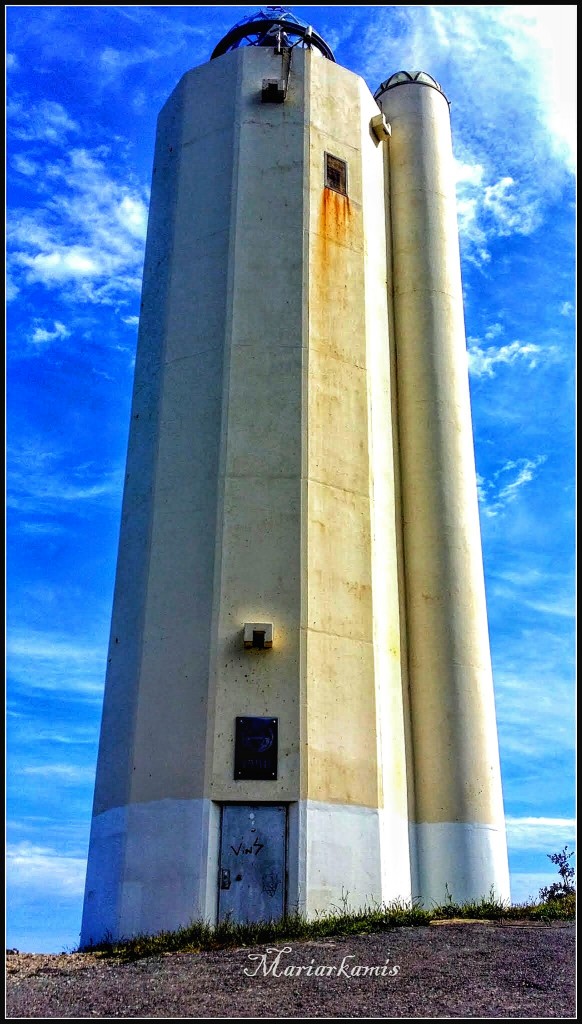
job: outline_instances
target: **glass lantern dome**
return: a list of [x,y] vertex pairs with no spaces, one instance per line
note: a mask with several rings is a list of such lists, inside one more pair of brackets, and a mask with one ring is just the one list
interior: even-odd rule
[[444,94],[441,86],[432,76],[423,71],[412,73],[405,71],[400,71],[393,74],[381,84],[374,94],[374,98],[377,100],[379,96],[390,89],[402,84],[417,83],[429,86]]
[[329,60],[335,62],[334,54],[323,38],[310,26],[281,6],[269,6],[240,20],[220,41],[214,49],[210,60],[243,46],[269,46],[277,48],[291,48],[298,45],[307,48],[313,48]]

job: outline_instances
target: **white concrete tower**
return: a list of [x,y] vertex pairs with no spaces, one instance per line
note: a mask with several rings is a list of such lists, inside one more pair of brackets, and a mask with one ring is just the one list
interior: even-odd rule
[[483,569],[471,417],[456,209],[455,183],[448,102],[437,82],[426,74],[398,72],[381,85],[375,96],[391,128],[386,193],[391,229],[393,340],[396,358],[405,606],[415,800],[411,829],[418,873],[414,890],[427,902],[442,902],[447,889],[459,902],[477,898],[493,890],[498,898],[509,900],[508,866]]
[[[196,918],[258,920],[298,908],[310,915],[346,898],[352,907],[416,895],[443,899],[445,881],[455,896],[505,894],[502,814],[477,512],[452,178],[447,103],[436,87],[416,83],[382,91],[395,138],[363,80],[336,64],[327,44],[311,29],[277,7],[234,26],[207,63],[185,74],[158,120],[129,445],[81,943],[179,927]],[[445,200],[434,202],[442,175]],[[434,265],[423,253],[435,244]]]

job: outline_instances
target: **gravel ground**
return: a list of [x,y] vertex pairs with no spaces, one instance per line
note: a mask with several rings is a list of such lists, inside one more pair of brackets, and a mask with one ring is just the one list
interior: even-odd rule
[[125,964],[87,954],[7,954],[7,1019],[46,1018],[274,1018],[530,1018],[575,1019],[575,925],[559,922],[551,925],[472,923],[393,929],[382,933],[310,942],[273,943],[273,953],[262,947],[190,954],[167,954]]

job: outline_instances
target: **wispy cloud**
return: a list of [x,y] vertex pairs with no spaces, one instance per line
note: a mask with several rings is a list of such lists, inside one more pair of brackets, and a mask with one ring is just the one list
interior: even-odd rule
[[10,887],[26,890],[28,896],[33,897],[36,892],[43,893],[57,889],[64,896],[82,896],[84,889],[86,866],[86,858],[78,856],[66,856],[52,848],[26,841],[17,843],[8,845],[6,851],[7,880]]
[[7,719],[12,737],[17,741],[21,749],[23,744],[37,751],[40,744],[47,744],[51,750],[56,746],[84,748],[88,746],[95,747],[98,737],[93,724],[81,724],[67,720],[67,732],[63,731],[63,724],[52,721],[48,723],[28,705],[20,708],[13,707],[9,704],[7,711]]
[[97,654],[101,653],[96,649],[73,643],[65,638],[60,638],[48,633],[25,633],[13,632],[9,640],[8,651],[13,655],[42,660],[65,660],[72,664],[93,662]]
[[530,643],[533,654],[531,662],[522,656],[520,664],[499,667],[494,673],[500,742],[506,760],[523,766],[527,758],[531,760],[530,769],[542,759],[559,751],[570,757],[574,747],[574,732],[572,727],[573,705],[571,679],[566,677],[568,665],[564,665],[563,643],[557,651],[557,637],[541,630],[531,634]]
[[484,173],[484,166],[479,163],[470,164],[458,158],[455,162],[456,178],[457,208],[457,217],[460,236],[469,243],[469,250],[472,260],[478,264],[483,264],[490,260],[490,254],[487,247],[487,235],[481,222],[484,193],[483,181]]
[[28,534],[39,536],[56,536],[61,535],[67,532],[65,525],[55,521],[41,521],[23,520],[19,525],[19,529]]
[[495,180],[496,171],[493,167],[487,172],[482,163],[469,163],[464,159],[457,158],[456,166],[457,215],[461,239],[464,244],[465,255],[470,261],[479,265],[486,263],[490,260],[490,244],[492,239],[505,237],[514,234],[528,235],[539,227],[543,219],[541,196],[532,194],[524,195],[524,190],[513,177],[506,175]]
[[60,146],[64,143],[68,136],[80,133],[80,127],[68,114],[65,108],[58,102],[46,100],[30,105],[21,99],[15,99],[9,102],[7,109],[8,134],[20,140],[35,142],[49,142]]
[[139,293],[147,219],[148,189],[128,179],[120,167],[116,178],[108,147],[93,149],[77,148],[46,166],[41,174],[33,156],[20,155],[18,167],[32,182],[37,183],[37,209],[33,212],[21,210],[12,214],[9,225],[9,262],[15,283],[41,284],[48,288],[59,289],[62,295],[70,300],[116,306]]
[[536,368],[541,360],[551,358],[556,350],[544,349],[539,345],[514,341],[505,345],[497,347],[493,346],[481,347],[478,339],[468,337],[468,356],[470,373],[476,377],[495,377],[496,368],[502,365],[509,366],[519,362],[530,370]]
[[39,166],[36,161],[21,154],[17,154],[12,157],[11,162],[13,169],[27,178],[33,177],[39,172]]
[[492,572],[488,592],[491,598],[497,601],[504,601],[514,606],[519,605],[545,616],[549,615],[571,620],[575,617],[573,572],[567,573],[546,572],[531,566],[527,566],[522,569]]
[[[501,477],[503,482],[498,492],[499,501],[504,505],[514,500],[521,487],[532,480],[536,469],[546,461],[546,456],[539,456],[534,459],[526,459],[510,460],[505,463],[503,467],[494,474],[494,479],[498,481]],[[504,474],[510,474],[509,481]]]
[[20,770],[23,775],[32,776],[50,782],[62,785],[74,785],[85,784],[94,780],[94,771],[92,767],[69,764],[49,763],[51,764],[24,765]]
[[[516,63],[520,65],[528,80],[528,85],[538,100],[537,111],[557,156],[565,160],[572,173],[576,167],[577,141],[576,90],[573,84],[576,71],[576,49],[577,41],[576,6],[559,5],[559,18],[554,5],[534,5],[523,7],[507,5],[498,8],[500,25],[505,28],[507,44]],[[569,30],[564,31],[565,21],[569,21]]]
[[37,320],[30,340],[35,344],[44,344],[59,339],[63,339],[70,336],[70,331],[60,321],[55,321],[52,330],[49,330],[45,327],[41,326],[42,321]]
[[[559,7],[559,19],[551,6],[434,6],[375,9],[374,20],[364,30],[358,25],[361,68],[367,80],[378,85],[391,69],[426,70],[438,79],[450,99],[458,177],[458,211],[464,257],[478,266],[488,266],[493,240],[515,234],[527,235],[543,223],[548,203],[558,195],[575,165],[576,144],[576,8]],[[350,42],[351,23],[347,20],[343,37]],[[571,32],[564,31],[565,22],[571,21]],[[516,89],[520,100],[516,108]]]
[[576,820],[571,818],[527,817],[506,816],[506,825],[508,844],[512,850],[535,850],[539,849],[554,852],[566,845],[571,849],[576,837]]
[[97,646],[73,642],[68,638],[51,633],[34,630],[19,629],[11,632],[8,639],[7,652],[8,674],[12,684],[16,684],[27,692],[36,691],[59,692],[76,695],[85,699],[98,699],[102,696],[105,667],[106,650]]
[[[423,23],[415,16],[416,27],[411,57],[429,70],[432,54],[444,70],[449,69],[457,78],[456,102],[461,103],[461,93],[471,84],[475,89],[470,101],[483,111],[482,125],[493,145],[503,143],[508,134],[525,128],[527,124],[535,142],[550,144],[557,159],[565,160],[572,170],[576,151],[575,81],[576,67],[576,7],[560,7],[560,17],[556,19],[556,9],[547,5],[521,7],[513,6],[454,7],[436,6],[425,8],[426,16]],[[520,91],[523,109],[527,110],[527,118],[516,126],[515,117],[504,124],[496,120],[496,136],[492,133],[487,112],[493,107],[498,112],[513,102],[508,93],[517,87]],[[565,26],[570,21],[570,32]]]
[[[133,44],[123,48],[123,35],[115,45],[107,45],[100,52],[97,59],[100,72],[109,81],[117,81],[129,70],[139,68],[142,80],[154,68],[159,77],[159,62],[166,62],[186,50],[192,66],[204,62],[210,55],[210,51],[207,26],[194,25],[186,18],[179,16],[180,9],[174,9],[176,13],[170,14],[162,8],[154,10],[146,7],[137,12],[138,8],[127,7],[118,9],[121,16],[132,22],[132,30],[126,37],[128,41],[133,39]],[[212,8],[212,19],[216,24],[217,39],[233,25],[228,8]],[[135,39],[137,32],[144,40],[140,46]]]
[[124,468],[121,464],[103,475],[102,467],[89,463],[77,464],[71,463],[69,454],[65,452],[52,452],[32,445],[22,447],[11,446],[9,450],[9,481],[7,507],[26,513],[51,513],[57,510],[62,514],[64,505],[70,509],[88,502],[102,503],[106,499],[118,501],[121,491]]
[[509,176],[504,176],[493,184],[485,187],[483,197],[483,208],[490,215],[496,234],[506,236],[514,233],[528,235],[541,224],[540,207],[541,203],[539,199],[532,199],[525,204],[519,194],[519,188],[515,180]]
[[506,461],[502,467],[494,473],[492,478],[488,480],[478,474],[477,479],[479,500],[483,512],[486,516],[494,517],[505,511],[508,505],[515,501],[521,489],[533,480],[537,470],[546,460],[546,455],[541,455],[532,459],[524,458]]
[[122,50],[111,47],[107,47],[101,51],[98,58],[99,64],[102,70],[106,72],[113,72],[117,73],[122,72],[137,65],[149,64],[153,60],[158,58],[159,54],[155,48],[146,46],[132,50]]
[[573,597],[569,595],[564,595],[556,599],[531,599],[524,602],[531,609],[544,615],[557,616],[561,618],[575,620],[575,610]]
[[29,480],[29,487],[21,486],[19,494],[12,491],[7,503],[9,507],[28,512],[36,512],[53,508],[56,503],[67,503],[73,505],[83,502],[99,500],[105,497],[118,496],[120,492],[120,481],[119,474],[108,474],[106,479],[101,478],[95,482],[77,482],[73,479],[66,480],[58,477],[46,477],[42,480]]
[[86,854],[90,828],[90,820],[77,818],[73,819],[46,814],[46,808],[44,813],[32,814],[23,814],[17,818],[9,818],[6,823],[8,835],[13,846],[18,846],[22,843],[31,843],[38,834],[38,829],[42,829],[44,840],[42,845],[53,849],[60,841],[60,851],[64,852],[67,856],[80,857]]

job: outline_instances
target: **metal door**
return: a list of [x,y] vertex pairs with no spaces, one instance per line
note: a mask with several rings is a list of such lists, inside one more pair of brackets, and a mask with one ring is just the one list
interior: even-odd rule
[[286,849],[286,806],[253,804],[249,805],[223,805],[219,875],[219,922],[229,918],[238,923],[277,920],[283,916],[285,907]]

